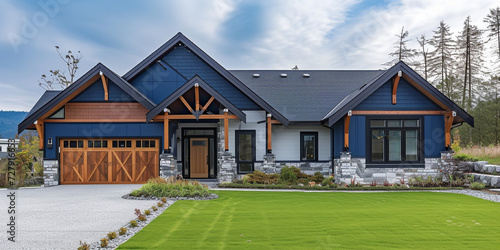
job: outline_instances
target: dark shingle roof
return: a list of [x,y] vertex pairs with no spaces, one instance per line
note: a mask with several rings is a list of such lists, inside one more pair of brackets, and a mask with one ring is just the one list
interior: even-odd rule
[[30,111],[26,116],[27,117],[31,116],[32,114],[48,102],[58,94],[62,91],[59,90],[47,90],[40,98]]
[[[293,122],[320,121],[339,103],[350,93],[384,73],[384,70],[230,70],[230,72],[288,119]],[[254,77],[253,74],[259,74],[259,77]],[[309,74],[309,77],[304,77],[304,74]],[[282,78],[281,74],[288,74]]]

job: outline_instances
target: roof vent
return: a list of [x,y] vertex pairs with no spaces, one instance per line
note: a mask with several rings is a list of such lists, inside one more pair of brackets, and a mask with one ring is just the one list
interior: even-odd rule
[[286,78],[287,76],[287,74],[281,74],[282,79],[283,78]]
[[303,74],[304,79],[305,78],[309,78],[310,76],[310,74]]
[[253,74],[254,79],[255,78],[259,78],[260,76],[260,74]]

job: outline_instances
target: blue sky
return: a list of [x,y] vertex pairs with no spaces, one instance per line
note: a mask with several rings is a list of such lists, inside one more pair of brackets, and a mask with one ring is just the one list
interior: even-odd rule
[[490,9],[500,5],[499,1],[489,0],[463,1],[455,0],[403,0],[399,1],[323,0],[300,1],[296,0],[254,1],[232,0],[135,1],[129,0],[89,1],[61,0],[17,1],[0,1],[0,110],[29,110],[45,90],[37,85],[41,75],[47,74],[50,69],[61,69],[65,66],[56,53],[54,46],[58,45],[63,50],[82,51],[84,57],[76,76],[80,76],[100,61],[119,74],[125,73],[178,32],[182,32],[227,69],[289,69],[296,65],[301,69],[376,69],[383,68],[382,64],[390,60],[388,53],[392,52],[396,34],[404,25],[413,40],[410,45],[416,49],[415,37],[425,34],[430,37],[442,19],[449,24],[456,35],[467,15],[471,15],[473,23],[481,28],[486,28],[482,21]]

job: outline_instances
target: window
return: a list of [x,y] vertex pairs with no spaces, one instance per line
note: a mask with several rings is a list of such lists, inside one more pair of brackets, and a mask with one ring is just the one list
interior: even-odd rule
[[367,152],[369,153],[368,158],[369,163],[379,164],[404,163],[414,163],[421,162],[420,142],[421,130],[421,123],[420,119],[371,119],[369,122],[369,136],[367,144],[368,148]]
[[113,140],[112,143],[112,147],[115,148],[131,148],[132,146],[132,141],[130,140]]
[[64,119],[65,117],[65,111],[64,107],[62,108],[61,109],[57,111],[48,118],[52,119]]
[[253,167],[256,157],[255,147],[256,143],[255,134],[256,136],[255,130],[235,130],[236,148],[236,161],[238,165],[238,173],[248,173],[253,172]]
[[301,161],[317,161],[318,159],[318,132],[301,132],[300,135],[300,157]]

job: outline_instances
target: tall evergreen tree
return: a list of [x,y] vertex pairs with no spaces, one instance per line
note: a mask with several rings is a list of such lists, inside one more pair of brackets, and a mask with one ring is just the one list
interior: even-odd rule
[[429,40],[429,44],[433,46],[435,49],[431,54],[429,60],[429,68],[431,69],[429,73],[437,78],[437,83],[435,83],[438,88],[440,87],[442,92],[450,96],[452,87],[450,86],[451,82],[447,80],[449,71],[453,62],[452,57],[452,53],[454,42],[452,38],[452,34],[450,31],[450,27],[443,20],[438,27],[434,32],[433,38]]
[[416,53],[416,51],[407,47],[406,43],[412,40],[408,39],[409,33],[407,30],[405,31],[403,26],[400,33],[395,35],[397,37],[397,41],[394,44],[395,51],[388,54],[393,58],[392,60],[382,65],[391,66],[395,64],[400,61],[402,61],[408,64],[412,64],[413,62],[413,57],[415,57]]
[[421,48],[417,51],[417,55],[421,55],[423,60],[420,64],[420,62],[416,64],[417,68],[421,70],[423,72],[424,76],[425,79],[428,80],[428,61],[430,53],[429,54],[428,47],[425,46],[427,46],[429,42],[426,37],[423,33],[420,38],[416,38]]
[[493,9],[490,9],[490,13],[484,19],[484,23],[485,21],[488,25],[487,29],[488,33],[488,37],[490,38],[490,41],[493,41],[493,48],[495,48],[495,52],[494,53],[498,56],[496,60],[500,61],[500,7],[497,7]]
[[[464,22],[464,26],[462,32],[457,38],[457,45],[458,55],[464,63],[462,65],[464,70],[463,79],[463,87],[461,104],[468,109],[472,108],[473,89],[478,87],[477,85],[481,80],[478,75],[480,75],[484,60],[483,57],[484,44],[482,37],[483,32],[476,26],[471,24],[471,19],[469,15]],[[467,105],[466,102],[467,92],[468,94]]]

